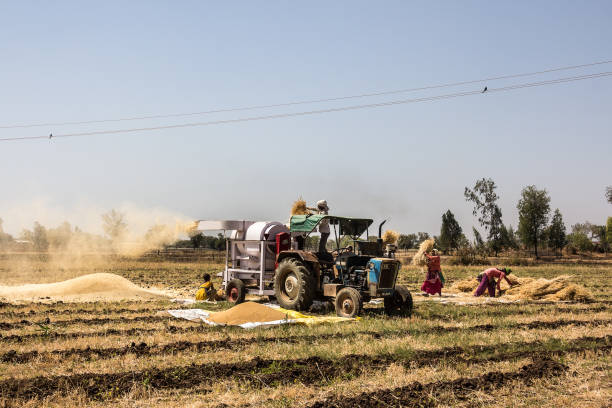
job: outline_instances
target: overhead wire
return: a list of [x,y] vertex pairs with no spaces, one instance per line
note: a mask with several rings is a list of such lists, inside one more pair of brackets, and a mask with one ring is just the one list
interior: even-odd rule
[[195,112],[151,115],[137,116],[120,118],[78,121],[51,122],[43,123],[1,125],[0,129],[32,128],[31,127],[79,125],[101,123],[143,120],[183,117],[231,112],[283,107],[298,105],[330,102],[354,99],[389,95],[435,89],[480,83],[491,81],[539,75],[554,72],[577,69],[612,63],[612,59],[591,63],[553,68],[538,71],[498,76],[472,80],[418,87],[376,92],[345,96],[316,99],[304,100],[273,104],[265,104],[242,107],[227,108]]
[[[462,97],[480,94],[486,94],[534,87],[606,77],[612,75],[612,71],[598,73],[579,76],[567,77],[550,80],[529,83],[517,84],[499,88],[488,88],[485,93],[483,90],[477,90],[419,98],[399,100],[367,104],[298,112],[292,112],[269,115],[201,122],[186,123],[160,126],[96,131],[74,133],[58,134],[52,135],[52,138],[60,138],[115,134],[139,132],[215,125],[284,118],[319,114],[390,106],[411,103],[416,103]],[[44,139],[50,138],[50,136],[26,136],[18,137],[0,138],[0,142],[9,141]]]

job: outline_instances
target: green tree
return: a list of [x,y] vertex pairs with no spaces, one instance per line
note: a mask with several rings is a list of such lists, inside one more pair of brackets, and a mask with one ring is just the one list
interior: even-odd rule
[[447,251],[459,248],[459,242],[462,235],[463,234],[462,229],[451,211],[447,209],[447,212],[442,215],[442,221],[441,230],[439,238],[440,246],[443,251]]
[[398,248],[401,249],[405,249],[403,250],[410,249],[415,248],[415,247],[417,243],[417,235],[413,233],[412,234],[408,234],[406,235],[402,234],[399,236],[398,243]]
[[204,240],[203,232],[199,232],[194,234],[190,234],[190,240],[191,246],[195,249],[201,247],[202,244]]
[[429,233],[425,232],[417,232],[417,245],[426,240],[430,238],[430,237]]
[[538,250],[538,245],[541,240],[546,227],[548,223],[548,219],[550,211],[550,198],[546,190],[539,190],[533,185],[523,188],[517,207],[519,214],[519,224],[518,231],[522,241],[527,246],[534,246],[536,259],[539,259]]
[[127,224],[125,221],[125,215],[122,213],[113,209],[110,211],[102,215],[103,224],[103,228],[108,237],[114,242],[121,240],[127,232]]
[[485,245],[482,237],[479,231],[474,227],[472,227],[473,231],[474,239],[474,247],[480,250],[482,250],[483,249]]
[[566,229],[562,216],[559,210],[560,209],[556,209],[552,218],[548,233],[549,244],[550,248],[560,251],[567,244]]
[[518,242],[514,231],[512,225],[505,226],[503,223],[500,227],[500,234],[501,246],[502,248],[515,249],[515,250],[519,248]]
[[496,257],[501,247],[501,237],[502,213],[497,203],[499,196],[494,192],[497,187],[492,179],[487,179],[483,178],[477,181],[473,189],[465,187],[464,194],[466,201],[474,203],[473,212],[473,216],[478,216],[478,220],[480,224],[488,233],[487,238],[490,243],[491,249],[495,251]]
[[606,232],[606,236],[609,248],[612,247],[612,217],[608,217],[607,220]]

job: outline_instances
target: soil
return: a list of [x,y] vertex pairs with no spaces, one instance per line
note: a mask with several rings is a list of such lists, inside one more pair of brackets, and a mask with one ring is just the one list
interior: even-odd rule
[[513,381],[518,381],[529,383],[536,379],[562,374],[568,367],[549,358],[540,358],[534,357],[533,362],[514,372],[491,372],[475,377],[464,377],[451,381],[442,381],[426,384],[415,382],[403,387],[396,388],[392,390],[383,390],[372,392],[365,392],[354,397],[334,397],[313,403],[309,408],[337,408],[372,407],[404,407],[408,406],[421,407],[433,407],[439,404],[438,398],[443,394],[449,394],[459,400],[464,400],[473,392],[478,390],[489,391],[499,388]]
[[[207,364],[114,373],[91,373],[55,376],[42,376],[24,379],[9,379],[0,381],[0,395],[8,399],[21,399],[42,398],[57,393],[65,395],[77,388],[83,390],[90,399],[110,399],[127,393],[140,383],[152,389],[181,389],[206,386],[223,379],[232,379],[252,387],[263,387],[294,383],[309,384],[325,384],[338,379],[350,379],[361,374],[366,370],[387,368],[391,363],[401,363],[410,367],[429,365],[433,359],[447,359],[455,362],[478,363],[530,357],[535,359],[529,371],[521,370],[516,378],[529,378],[530,373],[540,367],[561,367],[552,361],[549,356],[589,350],[611,351],[612,335],[600,338],[586,337],[568,342],[565,349],[551,352],[542,347],[539,351],[532,348],[543,343],[511,343],[504,345],[479,346],[465,349],[455,347],[430,351],[415,351],[413,355],[403,357],[393,356],[348,355],[339,360],[316,357],[292,360],[255,359],[244,362],[229,364]],[[469,378],[465,384],[458,380],[451,382],[471,391],[492,382],[514,377],[497,373],[497,377],[486,374],[481,382]],[[502,350],[510,345],[515,348],[525,347],[526,350],[488,356],[480,354]],[[346,406],[350,405],[334,405],[337,401],[323,401],[321,407]],[[380,398],[376,392],[359,398]],[[134,345],[135,350],[148,348],[146,344]],[[351,407],[368,405],[354,401]],[[401,391],[400,398],[408,398],[408,394]],[[548,362],[536,364],[536,359]],[[477,353],[479,357],[468,357]]]
[[154,322],[167,321],[169,318],[162,316],[139,316],[141,317],[128,318],[124,317],[106,318],[78,318],[63,320],[52,320],[48,318],[37,321],[22,320],[18,322],[0,322],[0,328],[4,330],[8,330],[31,325],[43,324],[48,325],[63,326],[75,324],[92,325],[98,325],[112,323],[126,323],[147,322],[149,323]]

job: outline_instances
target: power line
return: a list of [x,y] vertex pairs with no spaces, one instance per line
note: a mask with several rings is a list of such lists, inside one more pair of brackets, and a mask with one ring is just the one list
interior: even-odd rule
[[296,101],[283,103],[230,108],[212,110],[196,112],[152,115],[109,119],[79,121],[55,122],[28,124],[12,125],[0,126],[0,129],[27,128],[33,127],[77,125],[114,122],[181,117],[231,112],[281,107],[328,102],[387,95],[458,86],[490,81],[538,75],[553,72],[583,68],[612,63],[612,60],[601,61],[585,64],[561,67],[532,72],[498,76],[474,80],[465,81],[441,84],[415,88],[410,88],[346,96]]
[[[485,93],[481,90],[476,90],[457,93],[440,95],[413,99],[408,99],[369,104],[348,106],[342,107],[300,112],[285,113],[270,115],[213,121],[188,123],[162,126],[108,130],[75,133],[59,134],[53,135],[52,138],[76,137],[139,132],[170,129],[205,126],[243,122],[275,119],[354,110],[389,106],[412,103],[416,103],[446,99],[475,95]],[[548,85],[612,76],[612,71],[598,73],[580,76],[568,77],[551,80],[513,85],[500,88],[493,88],[487,89],[486,94]],[[50,138],[50,136],[26,136],[24,137],[0,138],[0,142],[5,141],[44,139]]]

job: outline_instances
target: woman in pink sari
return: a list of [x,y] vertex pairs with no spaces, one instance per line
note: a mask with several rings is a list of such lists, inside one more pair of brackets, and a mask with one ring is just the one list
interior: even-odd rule
[[441,272],[440,260],[440,256],[437,255],[437,251],[434,249],[432,252],[433,256],[426,253],[424,254],[427,258],[427,265],[428,269],[426,278],[422,285],[421,290],[428,295],[433,295],[437,294],[441,296],[441,290],[443,286],[440,274]]

